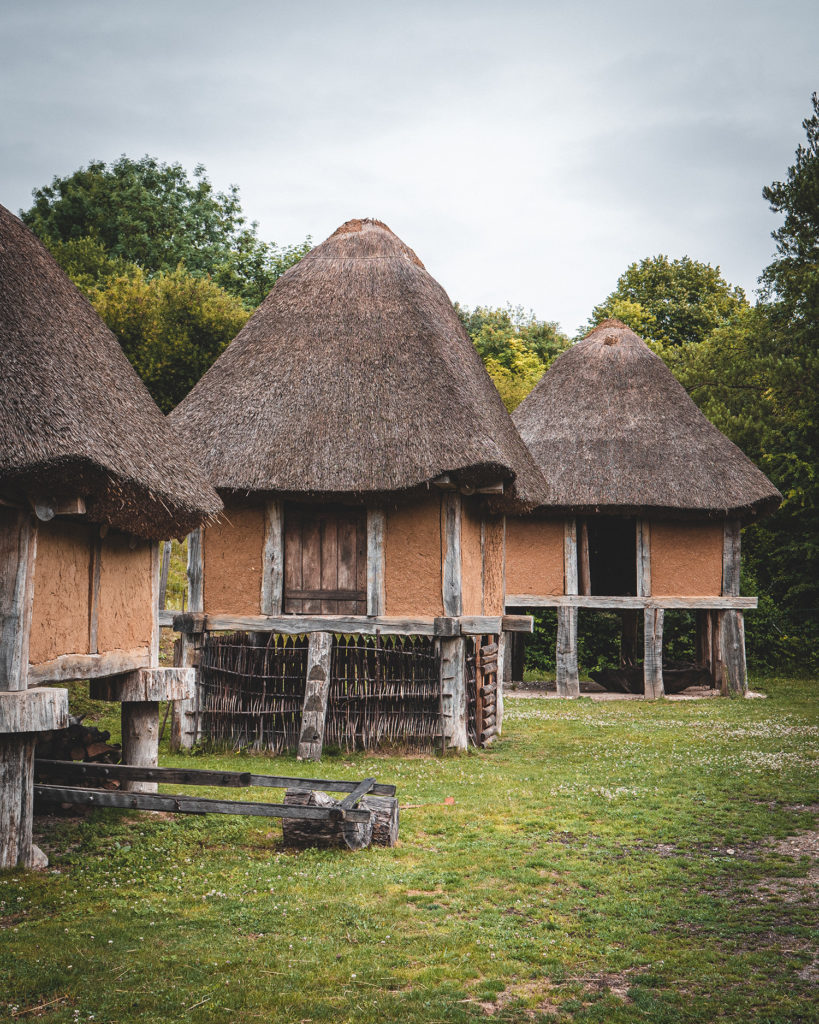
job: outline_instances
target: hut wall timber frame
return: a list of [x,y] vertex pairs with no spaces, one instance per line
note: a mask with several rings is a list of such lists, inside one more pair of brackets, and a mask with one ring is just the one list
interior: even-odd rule
[[[757,598],[739,596],[741,523],[736,519],[699,521],[640,518],[635,519],[635,546],[636,594],[594,594],[589,566],[588,519],[573,517],[560,518],[507,519],[507,611],[551,607],[557,608],[556,681],[559,696],[578,696],[577,617],[579,608],[620,611],[623,615],[625,648],[634,643],[639,610],[644,615],[644,695],[649,698],[663,697],[662,650],[663,617],[666,609],[684,609],[696,612],[696,647],[698,663],[710,672],[712,684],[726,694],[741,694],[747,691],[743,612],[757,607]],[[555,570],[559,560],[562,568],[562,581]]]
[[[444,745],[459,750],[467,747],[466,636],[498,636],[499,660],[502,664],[509,631],[532,631],[531,616],[504,616],[505,518],[485,511],[479,495],[464,495],[446,479],[422,496],[376,506],[291,503],[273,496],[265,501],[226,499],[226,522],[196,531],[188,537],[189,614],[162,613],[161,621],[180,632],[175,659],[180,668],[199,665],[204,637],[208,632],[231,630],[255,633],[310,634],[310,643],[300,756],[320,757],[326,713],[331,643],[333,633],[433,636],[440,642]],[[175,706],[173,744],[189,749],[200,737],[197,697]],[[497,734],[502,728],[502,697],[498,699]],[[336,526],[333,512],[342,513]]]
[[[190,697],[193,690],[192,672],[158,668],[159,639],[158,606],[159,576],[159,543],[85,521],[85,503],[79,498],[54,507],[0,504],[0,768],[5,778],[0,816],[0,868],[45,866],[45,858],[32,844],[31,798],[36,734],[68,726],[68,691],[53,684],[89,678],[93,697],[122,702],[123,761],[128,764],[148,766],[157,764],[159,700]],[[133,782],[134,790],[153,792],[156,784]]]

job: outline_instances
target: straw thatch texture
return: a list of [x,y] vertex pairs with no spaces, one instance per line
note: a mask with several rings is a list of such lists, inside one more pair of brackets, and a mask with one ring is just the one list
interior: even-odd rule
[[217,489],[357,496],[409,490],[447,472],[463,483],[479,485],[517,479],[511,497],[530,506],[543,500],[543,483],[446,294],[410,249],[378,220],[349,221],[283,276],[229,347],[169,417],[175,432],[206,469]]
[[116,339],[35,236],[5,208],[0,205],[0,487],[7,494],[26,493],[45,501],[78,495],[85,498],[88,517],[153,539],[182,535],[220,510],[221,504],[213,489],[172,443],[166,421],[125,356]]
[[548,483],[548,507],[584,511],[634,512],[651,510],[661,513],[748,517],[775,510],[782,496],[756,466],[703,415],[660,358],[627,326],[616,320],[607,320],[557,359],[512,417]]

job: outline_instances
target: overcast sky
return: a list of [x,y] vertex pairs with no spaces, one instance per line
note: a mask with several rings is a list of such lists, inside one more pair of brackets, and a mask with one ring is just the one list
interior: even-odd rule
[[0,2],[3,59],[0,68],[0,202],[15,211],[30,205],[31,190],[92,160],[149,154],[188,167],[204,162],[216,187],[239,184],[246,214],[259,221],[261,237],[281,243],[323,239],[350,217],[374,216],[388,223],[415,251],[452,298],[468,304],[521,304],[573,334],[631,261],[661,252],[719,264],[728,280],[752,291],[774,248],[769,233],[778,224],[761,197],[762,186],[787,173],[819,80],[819,4],[814,0],[738,0],[539,2],[392,2],[310,2],[181,0]]

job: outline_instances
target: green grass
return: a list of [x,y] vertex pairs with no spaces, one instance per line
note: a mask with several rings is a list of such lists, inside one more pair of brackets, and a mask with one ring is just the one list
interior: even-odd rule
[[[818,826],[819,730],[815,683],[769,678],[753,682],[769,699],[641,703],[508,699],[504,740],[491,750],[460,757],[385,758],[362,755],[325,758],[320,771],[347,779],[372,775],[397,784],[402,810],[400,846],[357,853],[281,851],[279,824],[270,821],[98,811],[82,821],[51,819],[44,826],[52,867],[42,875],[0,875],[0,1019],[110,1022],[425,1022],[516,1021],[663,1022],[741,1021],[773,1024],[818,1021],[817,887],[808,878],[811,862],[782,840]],[[165,750],[161,763],[309,774],[294,760],[243,756],[171,756]],[[278,791],[254,791],[250,798],[274,799]]]

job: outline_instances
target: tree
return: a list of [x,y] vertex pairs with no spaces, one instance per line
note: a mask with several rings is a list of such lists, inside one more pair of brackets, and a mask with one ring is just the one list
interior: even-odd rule
[[225,193],[214,190],[203,165],[195,166],[192,180],[180,163],[166,164],[149,155],[135,161],[124,155],[109,165],[96,160],[65,177],[54,177],[51,184],[34,190],[32,208],[19,212],[24,222],[48,244],[77,243],[88,237],[97,242],[109,257],[138,265],[146,274],[175,271],[181,262],[193,275],[212,275],[228,292],[241,298],[250,309],[258,305],[279,275],[311,248],[309,239],[299,245],[282,248],[258,239],[256,222],[248,223],[241,206],[238,186],[232,184]]
[[520,307],[491,308],[479,306],[471,310],[456,303],[455,308],[461,321],[474,344],[509,411],[513,410],[534,387],[554,358],[570,344],[569,339],[561,333],[555,323],[538,320],[532,312],[527,313]]
[[729,284],[721,275],[720,269],[691,259],[687,256],[671,261],[666,255],[658,255],[630,265],[618,280],[615,290],[599,305],[595,307],[584,334],[607,318],[614,317],[623,321],[647,341],[661,347],[702,341],[717,327],[729,321],[749,305],[743,289]]
[[227,293],[209,278],[192,276],[181,265],[171,272],[160,272],[149,279],[138,266],[110,280],[106,287],[92,291],[91,297],[96,309],[120,341],[124,351],[162,410],[167,413],[187,394],[247,321],[250,314],[238,298]]

